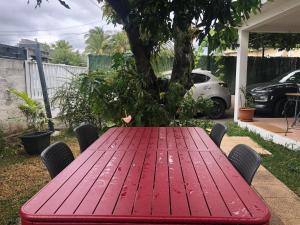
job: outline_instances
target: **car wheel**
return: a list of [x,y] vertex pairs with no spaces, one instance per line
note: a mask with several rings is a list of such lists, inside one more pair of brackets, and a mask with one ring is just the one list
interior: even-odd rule
[[225,112],[225,108],[226,108],[224,101],[220,99],[214,98],[210,100],[214,101],[213,102],[213,108],[210,112],[208,116],[212,119],[219,119],[223,117]]
[[286,101],[286,99],[282,99],[278,100],[275,104],[273,114],[274,117],[284,117],[284,108]]

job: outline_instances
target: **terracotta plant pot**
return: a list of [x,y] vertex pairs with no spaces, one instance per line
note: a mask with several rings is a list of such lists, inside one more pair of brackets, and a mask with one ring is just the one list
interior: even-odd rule
[[248,122],[252,122],[253,120],[255,109],[256,108],[240,108],[239,111],[239,118],[241,121]]

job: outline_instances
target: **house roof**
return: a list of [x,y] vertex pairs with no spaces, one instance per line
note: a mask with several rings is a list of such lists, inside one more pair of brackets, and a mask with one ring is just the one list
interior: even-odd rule
[[251,16],[239,29],[252,32],[273,33],[300,33],[300,18],[299,20],[300,12],[300,0],[272,0],[274,1],[269,1],[263,4],[262,9],[261,7],[261,12],[256,14],[252,14]]

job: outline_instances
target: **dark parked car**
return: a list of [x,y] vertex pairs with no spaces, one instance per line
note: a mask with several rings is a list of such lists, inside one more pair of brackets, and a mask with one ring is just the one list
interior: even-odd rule
[[275,117],[279,117],[283,116],[283,112],[285,101],[286,103],[286,98],[285,94],[292,92],[299,92],[300,84],[300,70],[296,70],[285,74],[269,82],[265,83],[260,83],[248,86],[247,89],[250,94],[254,97],[255,103],[255,107],[257,112],[262,112]]

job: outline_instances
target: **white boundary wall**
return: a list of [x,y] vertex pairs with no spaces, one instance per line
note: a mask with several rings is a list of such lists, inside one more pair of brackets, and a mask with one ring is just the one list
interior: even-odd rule
[[[24,116],[18,110],[17,106],[20,101],[16,96],[8,92],[8,89],[13,88],[18,90],[27,92],[29,96],[43,104],[43,99],[39,76],[36,62],[13,59],[0,58],[0,126],[4,128],[7,133],[12,133],[25,127],[26,123]],[[57,89],[67,82],[74,76],[87,71],[87,67],[72,66],[59,64],[43,63],[43,65],[48,93],[50,101]],[[59,112],[57,108],[51,106],[52,116],[55,117]]]

